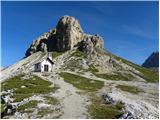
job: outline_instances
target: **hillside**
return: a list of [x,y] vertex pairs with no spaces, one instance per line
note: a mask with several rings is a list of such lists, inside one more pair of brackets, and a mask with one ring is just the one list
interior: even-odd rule
[[[1,71],[2,92],[1,95],[5,103],[1,102],[1,106],[3,118],[77,118],[141,118],[158,118],[158,105],[159,101],[158,96],[159,93],[158,88],[158,74],[146,68],[144,68],[111,53],[103,48],[103,38],[98,35],[91,35],[84,33],[79,23],[75,18],[68,16],[63,16],[58,22],[56,28],[46,33],[35,40],[33,42],[26,52],[26,57],[13,65]],[[34,72],[34,64],[48,57],[48,53],[52,54],[53,64],[52,72]],[[10,111],[6,109],[8,104],[11,106]]]

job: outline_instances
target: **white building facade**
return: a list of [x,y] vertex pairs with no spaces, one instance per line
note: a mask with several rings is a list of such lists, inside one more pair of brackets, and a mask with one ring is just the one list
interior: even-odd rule
[[39,62],[34,65],[34,71],[37,72],[52,72],[52,68],[54,63],[53,62],[50,58],[47,58],[43,60],[44,61]]

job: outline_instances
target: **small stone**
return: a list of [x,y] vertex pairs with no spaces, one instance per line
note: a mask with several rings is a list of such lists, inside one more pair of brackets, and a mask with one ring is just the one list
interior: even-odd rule
[[26,88],[26,86],[21,86],[21,88]]

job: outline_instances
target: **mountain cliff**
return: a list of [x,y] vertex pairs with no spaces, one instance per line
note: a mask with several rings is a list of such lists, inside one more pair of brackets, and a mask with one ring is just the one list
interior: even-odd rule
[[78,46],[78,44],[83,44],[84,46],[84,40],[86,43],[85,45],[90,44],[89,46],[81,47],[82,48],[91,47],[90,50],[91,50],[93,46],[100,47],[98,48],[103,48],[103,40],[100,36],[96,34],[97,35],[89,35],[84,33],[78,21],[73,17],[67,16],[63,16],[58,22],[58,23],[55,29],[53,29],[41,36],[35,40],[33,42],[26,52],[26,57],[36,52],[41,51],[45,52],[58,51],[65,51],[73,49],[76,46]]
[[158,52],[153,52],[145,61],[142,65],[143,67],[150,68],[159,68],[159,52],[157,51]]

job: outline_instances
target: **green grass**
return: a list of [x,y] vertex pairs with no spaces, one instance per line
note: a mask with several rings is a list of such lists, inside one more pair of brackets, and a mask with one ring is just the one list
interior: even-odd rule
[[1,106],[1,114],[5,109],[5,104],[0,104]]
[[111,61],[111,63],[113,66],[114,67],[121,69],[122,69],[122,66],[118,64],[114,61]]
[[34,76],[28,79],[24,80],[23,80],[21,75],[17,76],[16,76],[7,80],[4,82],[3,81],[1,88],[2,86],[2,91],[4,90],[8,90],[17,88],[21,88],[21,86],[31,87],[32,85],[32,87],[41,86],[49,86],[53,83],[52,82],[45,80],[44,80],[37,76]]
[[88,92],[93,91],[97,91],[97,90],[102,88],[104,86],[104,82],[96,80],[94,80],[83,77],[69,73],[62,72],[61,74],[60,72],[60,76],[64,78],[65,81],[71,84],[77,88],[81,90],[90,91]]
[[123,85],[119,85],[117,86],[115,86],[123,91],[129,92],[135,94],[137,94],[144,91],[142,90],[141,89],[134,86]]
[[44,96],[44,97],[48,104],[56,105],[60,103],[58,99],[54,97],[46,96]]
[[106,79],[107,80],[120,80],[129,81],[134,79],[135,78],[133,75],[126,73],[122,73],[124,74],[117,72],[114,74],[106,74],[108,73],[104,74],[100,74],[96,72],[100,72],[99,71],[93,64],[91,65],[89,65],[89,69],[86,71],[88,71],[92,72],[95,76]]
[[159,80],[159,75],[154,71],[140,66],[131,62],[117,56],[113,55],[112,55],[115,59],[120,60],[124,63],[134,68],[143,74],[143,76],[139,75],[139,76],[143,78],[148,82],[158,82]]
[[97,77],[103,78],[107,80],[120,80],[129,81],[135,78],[130,74],[124,73],[125,74],[119,73],[118,72],[114,74],[100,74],[96,73],[98,74],[94,73]]
[[[11,90],[13,90],[13,95],[10,97],[14,98],[14,102],[19,102],[23,100],[25,98],[31,97],[32,96],[36,94],[45,94],[50,92],[54,92],[57,88],[55,87],[51,87],[52,83],[52,82],[45,80],[41,79],[41,78],[36,76],[32,76],[31,78],[25,80],[21,78],[23,77],[20,75],[21,76],[16,76],[7,80],[4,82],[3,82],[1,87],[2,91]],[[20,87],[22,86],[26,86],[24,88]]]
[[19,102],[26,98],[28,98],[34,95],[32,94],[15,94],[11,97],[14,99],[14,102]]
[[90,66],[89,64],[89,67],[88,71],[91,71],[93,73],[99,72],[99,71],[95,66],[91,64]]
[[123,104],[118,102],[118,103],[114,105],[112,104],[104,104],[104,100],[101,100],[103,99],[96,97],[98,96],[92,96],[91,103],[88,108],[88,111],[90,115],[91,119],[115,119],[119,117],[123,114],[122,109],[123,107],[124,109],[124,105]]
[[53,59],[63,54],[65,52],[60,52],[54,51],[53,53],[52,51],[52,55]]
[[42,117],[49,113],[53,112],[54,111],[49,109],[51,108],[43,108],[39,110],[37,114],[39,118],[40,117],[41,118]]
[[77,69],[85,71],[83,70],[85,70],[81,64],[83,59],[87,58],[87,54],[82,52],[83,51],[81,51],[77,49],[77,50],[73,52],[70,56],[71,57],[76,57],[72,59],[70,59],[70,60],[65,62],[65,66],[66,64],[65,69],[70,69],[71,71],[75,71]]
[[65,65],[66,65],[65,68],[65,69],[69,69],[73,71],[76,69],[83,70],[82,65],[80,65],[81,59],[76,59],[78,60],[72,59],[69,61],[67,61]]
[[86,54],[81,51],[77,49],[76,51],[71,54],[71,56],[83,58],[86,58],[87,56],[87,54]]
[[18,107],[17,110],[20,112],[24,112],[26,109],[31,108],[36,108],[38,103],[40,102],[36,100],[31,100],[33,101],[30,101],[27,103]]

